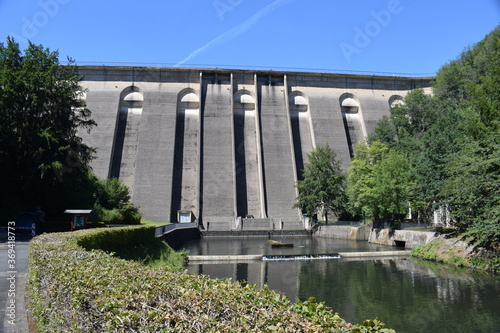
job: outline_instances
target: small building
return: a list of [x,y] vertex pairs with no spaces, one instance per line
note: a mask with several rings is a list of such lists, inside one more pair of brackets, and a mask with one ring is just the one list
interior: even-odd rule
[[64,213],[69,215],[70,217],[71,228],[72,232],[74,230],[83,229],[87,226],[86,225],[88,219],[88,215],[92,212],[92,210],[78,209],[69,209],[64,212]]

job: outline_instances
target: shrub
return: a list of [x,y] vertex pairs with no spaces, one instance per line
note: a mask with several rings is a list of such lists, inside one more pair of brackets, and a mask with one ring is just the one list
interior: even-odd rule
[[115,178],[104,180],[95,180],[95,203],[93,209],[93,213],[91,216],[91,222],[103,222],[106,224],[140,224],[142,216],[138,208],[133,205],[130,201],[130,196],[128,187],[121,181]]

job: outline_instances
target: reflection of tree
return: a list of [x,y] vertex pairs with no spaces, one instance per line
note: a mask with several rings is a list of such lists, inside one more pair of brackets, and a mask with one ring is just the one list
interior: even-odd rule
[[301,301],[313,295],[320,301],[324,301],[343,317],[352,322],[359,322],[364,319],[377,317],[388,326],[402,332],[481,332],[494,331],[500,324],[500,309],[496,306],[500,289],[492,280],[479,280],[471,273],[467,279],[458,278],[452,274],[436,275],[426,267],[420,266],[412,260],[392,259],[357,261],[346,261],[342,259],[333,261],[309,262],[303,265],[300,274],[301,283],[298,297]]

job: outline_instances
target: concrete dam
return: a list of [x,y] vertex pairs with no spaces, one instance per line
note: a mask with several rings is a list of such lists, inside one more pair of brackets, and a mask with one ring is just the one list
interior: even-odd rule
[[316,146],[327,142],[341,160],[343,168],[347,170],[355,143],[365,140],[381,118],[413,88],[430,88],[432,78],[399,77],[394,76],[211,69],[140,67],[81,66],[79,70],[84,79],[82,84],[87,90],[84,97],[97,125],[90,133],[80,133],[85,143],[97,149],[96,158],[90,163],[96,175],[102,179],[113,177],[121,179],[130,189],[133,203],[141,208],[144,218],[154,221],[196,221],[209,231],[254,230],[299,230],[305,228],[301,212],[292,208],[298,193],[295,185],[307,160],[307,156]]

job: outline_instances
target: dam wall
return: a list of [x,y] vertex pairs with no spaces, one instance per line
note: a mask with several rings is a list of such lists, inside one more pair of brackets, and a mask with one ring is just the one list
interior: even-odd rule
[[419,78],[367,75],[212,69],[101,66],[81,66],[80,71],[87,104],[97,125],[91,133],[79,132],[85,143],[98,149],[91,166],[99,178],[120,178],[131,190],[132,201],[139,207],[146,219],[154,221],[177,222],[179,211],[191,213],[194,220],[214,231],[229,231],[241,229],[241,218],[255,218],[255,224],[262,220],[262,228],[296,230],[304,229],[301,211],[292,208],[298,193],[295,184],[300,178],[309,153],[318,145],[327,143],[335,150],[344,170],[348,168],[354,144],[364,141],[376,126],[377,121],[411,90],[417,88],[429,89],[433,78]]

